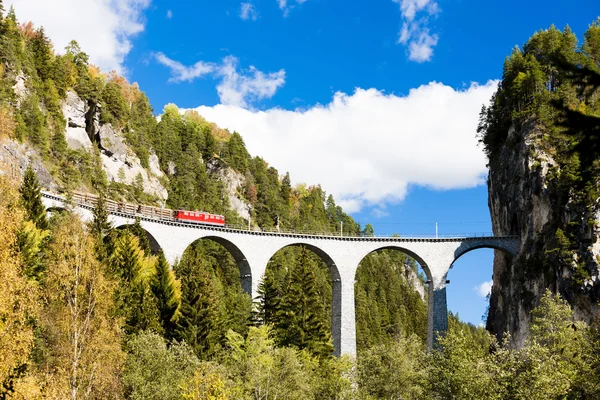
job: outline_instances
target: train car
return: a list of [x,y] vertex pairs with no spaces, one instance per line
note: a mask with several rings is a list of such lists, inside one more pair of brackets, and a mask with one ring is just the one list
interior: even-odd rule
[[200,223],[213,225],[224,226],[225,224],[225,217],[221,215],[209,214],[210,213],[181,210],[176,210],[174,213],[174,218],[177,220],[187,222]]

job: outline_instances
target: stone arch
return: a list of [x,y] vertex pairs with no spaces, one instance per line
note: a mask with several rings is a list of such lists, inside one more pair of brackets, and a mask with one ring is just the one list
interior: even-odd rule
[[[423,323],[422,327],[429,336],[429,327],[431,323],[429,314],[433,304],[432,301],[431,290],[433,286],[432,281],[432,274],[428,265],[422,257],[414,251],[397,243],[382,243],[381,246],[372,249],[361,257],[354,272],[354,278],[353,283],[357,282],[357,276],[361,263],[370,255],[385,250],[393,250],[402,253],[416,261],[421,267],[427,278],[427,282],[424,282],[423,291],[425,292],[420,295],[427,312],[426,319]],[[358,323],[357,319],[358,317],[355,310],[355,330]],[[353,304],[356,308],[356,293],[354,293]],[[358,347],[358,331],[356,334],[356,342]]]
[[53,206],[46,208],[46,214],[51,214],[55,212],[66,212],[67,210],[67,208],[62,206]]
[[[252,295],[252,272],[248,260],[239,247],[232,242],[222,237],[210,235],[208,236],[198,237],[186,246],[186,250],[195,243],[200,240],[210,240],[224,247],[233,257],[238,267],[240,274],[240,282],[244,292]],[[185,253],[185,249],[182,255]]]
[[455,250],[452,264],[462,256],[474,250],[485,248],[501,251],[511,256],[515,256],[518,250],[518,246],[519,244],[518,239],[510,239],[477,240],[466,240],[461,243],[459,247]]
[[432,275],[427,264],[422,257],[413,251],[404,247],[394,244],[389,245],[384,245],[380,247],[375,248],[365,255],[360,259],[358,264],[364,260],[367,256],[373,253],[383,250],[396,250],[401,252],[409,256],[418,262],[421,267],[425,273],[428,279],[430,280],[432,279]]
[[342,285],[340,273],[337,266],[330,255],[320,248],[314,245],[303,242],[297,242],[288,244],[279,248],[269,257],[269,262],[276,253],[289,247],[303,246],[318,256],[326,265],[329,271],[332,282],[332,317],[331,332],[335,356],[341,356],[342,318]]
[[[157,255],[161,252],[163,251],[163,250],[159,243],[151,233],[147,230],[142,227],[142,228],[146,234],[146,237],[150,245],[151,252],[153,255]],[[127,229],[127,227],[132,225],[134,224],[123,224],[118,226],[117,225],[116,229],[123,230],[123,229]]]

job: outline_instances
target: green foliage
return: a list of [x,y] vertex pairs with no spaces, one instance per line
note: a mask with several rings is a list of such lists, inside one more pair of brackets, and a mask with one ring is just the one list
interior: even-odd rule
[[109,81],[104,87],[101,94],[102,106],[100,116],[100,123],[114,123],[123,124],[126,122],[129,112],[129,105],[124,97],[120,86],[113,81]]
[[188,248],[182,259],[174,268],[175,273],[181,285],[181,296],[180,317],[177,323],[175,338],[186,341],[202,359],[206,359],[224,345],[227,331],[231,329],[245,335],[251,316],[251,297],[242,291],[240,280],[240,273],[234,259],[223,247],[209,241],[198,241]]
[[427,305],[413,286],[413,281],[423,286],[423,281],[418,276],[416,270],[416,262],[397,250],[382,250],[369,255],[362,260],[356,273],[355,294],[357,338],[357,345],[359,353],[375,345],[387,343],[400,337],[404,337],[415,334],[424,342],[427,336]]
[[35,224],[39,229],[43,230],[48,229],[48,222],[46,218],[46,209],[42,202],[40,188],[35,173],[30,164],[25,172],[22,184],[20,190],[22,204],[27,213],[27,218]]
[[247,172],[250,156],[246,149],[245,144],[242,138],[238,132],[234,132],[226,144],[224,151],[223,159],[227,161],[230,167],[242,173]]
[[158,257],[156,268],[156,272],[151,282],[151,288],[156,300],[156,304],[158,309],[160,322],[164,333],[167,338],[173,337],[177,321],[179,317],[179,309],[181,302],[181,295],[178,282],[177,282],[174,274],[166,260],[162,251]]
[[313,354],[322,357],[329,356],[333,350],[330,337],[331,325],[331,300],[332,296],[331,279],[327,267],[319,258],[304,247],[291,247],[276,253],[269,263],[262,283],[259,288],[258,311],[258,319],[261,324],[273,325],[273,333],[278,345],[285,346],[292,346],[299,349],[307,349]]
[[40,99],[34,92],[23,100],[17,120],[17,125],[18,135],[31,141],[31,143],[38,147],[45,156],[48,152],[49,148],[49,134],[46,127],[45,117],[39,107]]
[[568,304],[548,291],[542,298],[539,305],[533,312],[533,319],[529,338],[522,349],[512,349],[499,345],[490,337],[486,340],[491,344],[487,348],[476,344],[473,337],[469,335],[463,330],[451,330],[444,338],[440,339],[441,350],[433,352],[429,377],[430,398],[481,399],[556,399],[561,398],[578,399],[597,398],[599,381],[597,373],[598,356],[593,347],[597,345],[592,331],[585,323],[576,322]]
[[360,390],[364,397],[371,399],[420,399],[425,398],[426,387],[429,367],[423,340],[415,335],[400,337],[392,341],[376,345],[361,352],[358,361],[358,381]]
[[122,378],[127,398],[143,400],[167,400],[171,399],[178,400],[182,398],[182,385],[193,377],[195,369],[200,366],[200,362],[190,347],[183,342],[179,343],[175,342],[168,344],[160,335],[148,331],[144,331],[132,336],[128,341],[126,346],[128,354]]
[[154,296],[150,288],[150,282],[155,272],[155,260],[147,257],[144,252],[137,237],[126,230],[119,234],[116,240],[110,262],[113,274],[120,279],[120,284],[116,294],[117,315],[124,317],[125,321],[124,331],[128,334],[136,333],[145,330],[152,329],[158,332],[163,332],[159,319],[158,310]]
[[499,166],[502,154],[509,155],[524,139],[525,135],[534,140],[533,144],[553,159],[553,166],[545,181],[553,194],[551,208],[556,209],[570,209],[568,213],[557,220],[552,232],[545,233],[552,247],[540,250],[539,258],[546,264],[572,271],[570,278],[572,286],[579,287],[590,275],[594,257],[584,249],[591,245],[588,233],[595,228],[590,222],[599,208],[597,200],[600,195],[600,164],[598,160],[597,132],[600,126],[600,89],[600,78],[597,60],[599,30],[598,25],[600,21],[595,21],[584,35],[585,40],[580,48],[577,44],[577,38],[568,26],[561,32],[553,26],[546,30],[535,33],[521,49],[515,48],[505,62],[502,82],[492,99],[490,107],[482,109],[478,131],[491,166]]

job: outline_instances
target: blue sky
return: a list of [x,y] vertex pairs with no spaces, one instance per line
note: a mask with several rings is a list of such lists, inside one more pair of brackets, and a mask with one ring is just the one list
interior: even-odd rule
[[[177,1],[155,0],[4,0],[5,6],[15,5],[18,17],[44,26],[59,50],[74,38],[103,70],[117,69],[145,90],[158,114],[168,102],[183,108],[196,108],[205,117],[242,134],[251,153],[265,158],[283,173],[288,169],[294,182],[319,183],[363,225],[370,221],[378,234],[434,234],[437,221],[440,234],[491,232],[487,198],[485,158],[477,146],[475,131],[479,109],[489,99],[502,72],[502,62],[514,46],[523,44],[532,33],[554,24],[561,29],[568,23],[580,39],[587,26],[600,15],[598,0],[481,1],[477,0],[329,0]],[[491,278],[493,251],[479,250],[461,258],[449,274],[448,306],[467,321],[477,324],[487,305],[476,289]]]

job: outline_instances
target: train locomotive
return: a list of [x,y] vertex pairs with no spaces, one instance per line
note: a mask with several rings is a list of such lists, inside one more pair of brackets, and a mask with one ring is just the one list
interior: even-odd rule
[[[198,211],[180,210],[176,210],[139,204],[135,204],[115,201],[107,198],[105,201],[107,211],[109,212],[140,216],[155,219],[180,222],[221,226],[225,226],[225,217],[221,215]],[[99,196],[93,194],[75,191],[72,195],[74,203],[96,207]]]

